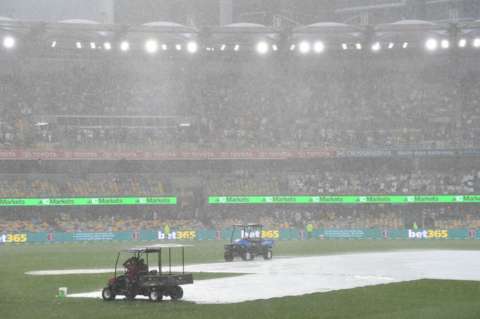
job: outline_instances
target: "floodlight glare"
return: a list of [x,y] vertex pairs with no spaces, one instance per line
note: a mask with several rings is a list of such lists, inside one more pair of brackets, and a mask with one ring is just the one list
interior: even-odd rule
[[290,47],[290,51],[296,50],[295,49],[295,44],[292,44]]
[[298,48],[300,53],[305,54],[309,53],[311,49],[311,47],[310,43],[306,41],[302,41],[301,43],[300,41]]
[[165,44],[162,44],[161,46],[163,51],[166,51],[168,48],[169,47]]
[[376,43],[373,43],[371,47],[372,51],[376,52],[380,50],[381,48],[381,46],[379,42],[374,42]]
[[264,41],[261,41],[257,43],[256,49],[258,53],[263,55],[264,54],[268,53],[269,49],[269,47],[268,43]]
[[278,48],[276,44],[273,44],[272,47],[273,52],[274,51],[278,51]]
[[110,42],[105,42],[103,45],[104,49],[108,51],[111,50],[112,47]]
[[388,49],[392,49],[394,47],[394,43],[392,42],[391,41],[388,45]]
[[120,50],[124,52],[128,51],[130,48],[130,46],[129,42],[125,41],[122,41],[120,45]]
[[467,43],[467,40],[463,38],[459,40],[458,45],[461,49],[462,48],[466,47]]
[[90,42],[90,48],[92,49],[96,49],[96,44],[94,42]]
[[176,44],[175,47],[176,50],[178,51],[182,50],[182,46],[180,44]]
[[222,44],[220,48],[221,51],[224,51],[226,49],[226,45],[224,44]]
[[406,49],[408,46],[408,42],[404,42],[402,46],[403,49]]
[[152,54],[156,53],[158,50],[158,42],[156,40],[150,39],[145,42],[145,49],[147,53]]
[[449,48],[450,44],[449,40],[445,39],[443,39],[442,41],[441,39],[440,45],[442,49],[447,49]]
[[240,47],[239,46],[237,43],[234,47],[234,51],[238,51]]
[[360,43],[356,43],[355,47],[356,47],[357,50],[361,50],[362,48],[362,44]]
[[187,51],[190,53],[196,53],[198,49],[198,46],[196,42],[195,42],[192,41],[187,43]]
[[435,51],[438,47],[438,42],[437,40],[433,38],[430,38],[426,40],[425,44],[425,48],[430,51]]
[[55,48],[57,43],[55,42],[57,41],[52,41],[51,46],[53,48]]
[[476,48],[480,48],[480,38],[475,38],[473,41],[473,46]]
[[10,49],[14,47],[15,45],[15,39],[11,36],[7,36],[3,38],[3,46],[8,49]]
[[76,42],[76,48],[78,49],[82,49],[82,43],[80,42]]
[[343,50],[347,50],[348,49],[348,45],[346,43],[342,43],[342,48]]
[[318,41],[314,43],[313,48],[314,52],[317,53],[321,53],[325,50],[325,46],[323,42],[322,41]]

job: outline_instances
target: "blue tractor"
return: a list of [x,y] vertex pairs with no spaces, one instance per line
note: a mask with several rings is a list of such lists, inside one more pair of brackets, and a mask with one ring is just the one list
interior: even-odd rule
[[[233,225],[230,242],[231,243],[224,246],[224,259],[228,262],[233,261],[235,257],[239,257],[243,260],[252,260],[257,256],[261,256],[266,260],[271,260],[273,255],[272,250],[274,241],[270,239],[262,239],[262,230],[263,226],[260,224],[242,224],[240,225]],[[234,238],[239,235],[239,238],[235,239]]]

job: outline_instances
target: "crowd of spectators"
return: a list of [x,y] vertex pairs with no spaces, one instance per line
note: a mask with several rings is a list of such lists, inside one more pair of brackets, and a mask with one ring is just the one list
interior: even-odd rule
[[0,232],[103,232],[155,230],[163,230],[166,224],[172,230],[226,229],[234,224],[249,223],[262,223],[267,230],[295,228],[304,229],[308,224],[312,224],[316,229],[410,229],[415,223],[419,228],[438,229],[467,228],[480,228],[480,216],[477,209],[473,206],[464,207],[452,206],[430,206],[426,205],[411,207],[380,205],[367,207],[361,206],[356,207],[334,206],[325,207],[298,207],[294,208],[280,207],[234,207],[209,209],[204,216],[196,216],[185,217],[164,213],[159,210],[150,211],[142,214],[125,211],[121,214],[106,214],[84,215],[75,210],[57,213],[39,214],[34,212],[26,213],[21,219],[17,216],[1,216],[0,221]]
[[33,197],[71,197],[92,196],[96,197],[109,196],[154,196],[163,195],[170,192],[168,182],[162,181],[159,176],[136,174],[91,174],[79,175],[57,174],[4,174],[0,176],[0,193],[2,198]]
[[[432,56],[432,62],[390,59],[389,63],[372,61],[364,66],[356,57],[331,58],[344,60],[304,66],[294,59],[286,61],[249,59],[234,62],[224,58],[213,61],[196,60],[189,62],[172,60],[159,62],[151,60],[104,61],[100,59],[57,59],[53,60],[28,58],[15,62],[0,71],[0,147],[27,147],[69,149],[212,149],[216,150],[334,148],[391,148],[406,147],[429,148],[463,148],[480,146],[479,80],[480,72],[471,67],[448,62],[440,68]],[[137,117],[160,117],[161,123],[147,124]],[[76,117],[95,117],[90,122],[83,120],[73,124]],[[69,116],[70,124],[58,120],[58,116]],[[123,121],[110,119],[118,116],[130,119]]]

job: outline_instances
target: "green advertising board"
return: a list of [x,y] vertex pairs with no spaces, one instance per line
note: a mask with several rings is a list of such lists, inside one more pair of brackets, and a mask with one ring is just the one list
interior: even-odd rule
[[0,207],[17,206],[112,206],[135,205],[177,205],[177,197],[73,197],[71,198],[0,198]]
[[475,203],[480,203],[480,195],[382,195],[378,196],[372,195],[349,195],[327,196],[287,196],[280,195],[276,196],[208,196],[208,203],[212,205],[225,205],[248,204],[258,205],[261,204],[424,204],[445,203],[452,204]]

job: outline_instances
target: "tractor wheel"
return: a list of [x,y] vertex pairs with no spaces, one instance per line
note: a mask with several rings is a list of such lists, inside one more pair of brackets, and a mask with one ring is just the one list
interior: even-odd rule
[[265,260],[268,260],[272,259],[273,255],[272,250],[269,249],[265,251],[263,256]]
[[248,261],[253,259],[253,256],[251,252],[250,251],[246,251],[242,253],[242,256],[241,256],[244,261]]
[[170,288],[169,294],[172,300],[178,300],[182,298],[183,296],[183,289],[179,286],[175,286]]
[[162,292],[156,289],[151,289],[149,293],[149,297],[150,301],[157,302],[161,301],[163,299],[163,295]]
[[224,258],[226,262],[230,262],[234,260],[233,254],[229,253],[225,254],[224,253]]
[[102,290],[102,296],[103,300],[108,301],[114,300],[115,299],[115,295],[111,289],[112,288],[107,287]]

